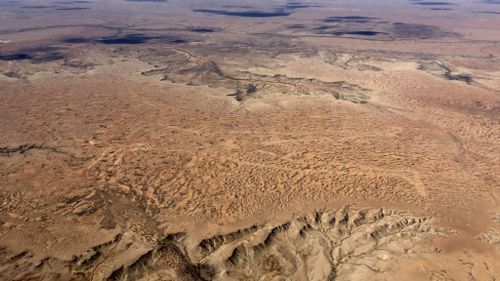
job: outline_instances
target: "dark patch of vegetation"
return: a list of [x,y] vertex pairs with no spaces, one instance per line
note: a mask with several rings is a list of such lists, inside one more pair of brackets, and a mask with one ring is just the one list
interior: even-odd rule
[[91,39],[84,38],[80,38],[76,37],[78,38],[67,38],[63,40],[64,43],[77,44],[86,43],[90,43],[95,42]]
[[321,20],[324,22],[329,22],[327,23],[336,22],[341,22],[346,23],[344,22],[357,23],[367,23],[377,18],[368,17],[364,16],[333,16],[335,17],[331,17]]
[[27,6],[23,6],[20,8],[29,9],[43,9],[56,8],[57,6],[41,5],[31,5]]
[[247,94],[252,94],[256,92],[257,92],[257,86],[253,84],[248,84],[247,87],[247,91],[246,89]]
[[32,56],[26,53],[12,53],[14,54],[10,54],[0,55],[0,60],[9,61],[24,60],[28,60],[32,58]]
[[52,3],[57,4],[64,5],[81,4],[88,4],[93,2],[89,1],[81,0],[78,0],[74,1],[57,1]]
[[90,38],[75,37],[73,38],[67,38],[63,40],[64,43],[75,44],[93,43],[111,45],[135,45],[147,43],[153,40],[157,40],[164,43],[173,43],[178,44],[187,43],[188,41],[176,36],[149,36],[142,34],[129,34],[124,36],[116,37]]
[[39,149],[43,147],[43,145],[41,144],[25,144],[15,147],[11,147],[7,146],[3,147],[0,147],[0,155],[5,155],[10,156],[11,154],[18,153],[22,154],[30,150],[35,149]]
[[196,27],[194,28],[190,28],[189,31],[199,33],[209,33],[216,32],[217,30],[213,28]]
[[360,31],[343,31],[333,32],[327,33],[336,36],[350,35],[369,36],[375,36],[381,34],[386,34],[388,33],[373,31],[367,31],[364,30]]
[[479,11],[474,13],[487,14],[500,15],[500,12],[486,11]]
[[15,6],[20,2],[18,1],[13,0],[11,1],[6,1],[2,2],[2,6]]
[[238,90],[236,90],[236,92],[232,94],[228,94],[228,96],[234,97],[236,101],[240,102],[244,100],[245,96],[242,91]]
[[286,27],[293,29],[301,29],[306,28],[306,26],[302,24],[291,24],[293,25],[289,25]]
[[91,8],[85,7],[60,7],[62,8],[58,8],[55,10],[65,11],[80,10],[87,10]]
[[281,9],[274,10],[269,12],[265,11],[259,11],[255,10],[247,11],[233,11],[223,10],[201,9],[194,9],[193,12],[196,12],[210,14],[230,16],[241,17],[257,18],[278,17],[289,16],[291,13]]
[[312,4],[297,2],[289,2],[282,6],[282,8],[287,9],[301,9],[308,8],[321,7],[320,5]]
[[167,0],[126,0],[124,1],[133,2],[157,2],[155,3],[163,2],[167,2]]
[[148,42],[153,39],[155,39],[158,37],[153,37],[147,36],[140,34],[131,34],[121,37],[104,38],[96,40],[99,43],[111,45],[120,45],[118,44],[129,45],[142,44]]
[[10,78],[14,78],[19,79],[23,77],[17,72],[6,72],[4,73],[3,74],[3,75]]
[[233,97],[234,97],[236,101],[240,102],[250,97],[255,93],[259,90],[258,89],[256,85],[252,83],[246,85],[246,90],[244,91],[241,89],[237,89],[234,93],[227,95]]
[[434,6],[451,5],[456,5],[456,4],[448,2],[432,2],[428,1],[430,2],[415,2],[411,3],[414,5],[429,6]]
[[33,63],[40,63],[47,62],[64,59],[65,57],[65,55],[61,53],[57,52],[49,52],[51,53],[46,53],[37,55],[32,58],[31,61]]
[[448,8],[430,8],[427,10],[440,11],[447,11],[452,10],[454,9]]
[[313,29],[318,30],[326,30],[330,29],[337,28],[336,26],[328,26],[324,25],[326,26],[319,26]]
[[253,8],[251,6],[243,5],[223,5],[220,7],[227,8],[236,8],[245,9],[249,9]]
[[444,31],[439,28],[435,26],[419,24],[410,24],[397,22],[393,24],[393,31],[395,36],[399,38],[417,38],[421,39],[432,38],[437,38],[449,36],[456,36],[456,33],[448,32]]
[[190,42],[188,41],[178,37],[170,36],[163,36],[165,37],[161,37],[160,41],[164,43],[184,44]]
[[53,61],[62,59],[65,57],[64,54],[60,53],[58,48],[52,47],[40,47],[42,48],[37,48],[23,49],[16,53],[6,54],[0,54],[0,60],[11,61],[16,61],[29,60],[33,63],[39,63]]
[[466,74],[455,74],[451,72],[446,72],[445,77],[446,79],[451,80],[461,81],[466,83],[467,84],[471,85],[474,81],[472,77],[470,75]]
[[434,62],[435,63],[421,64],[419,67],[420,70],[422,70],[426,71],[431,74],[442,77],[448,80],[460,81],[470,85],[474,83],[474,80],[472,76],[468,74],[455,72],[448,66],[442,63],[438,63]]

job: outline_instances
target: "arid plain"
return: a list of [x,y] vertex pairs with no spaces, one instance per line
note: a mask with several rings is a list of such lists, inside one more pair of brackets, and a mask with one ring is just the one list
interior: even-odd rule
[[500,276],[500,34],[500,2],[495,0],[467,1],[253,1],[100,0],[40,1],[0,0],[0,280],[498,280]]

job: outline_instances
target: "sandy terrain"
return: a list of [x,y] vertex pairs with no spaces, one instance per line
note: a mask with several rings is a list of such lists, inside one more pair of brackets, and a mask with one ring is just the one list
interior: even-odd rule
[[500,275],[500,33],[500,5],[488,0],[473,5],[466,1],[425,4],[421,1],[383,1],[376,4],[347,1],[252,3],[251,2],[135,1],[0,2],[6,9],[0,12],[0,249],[0,280],[497,280]]

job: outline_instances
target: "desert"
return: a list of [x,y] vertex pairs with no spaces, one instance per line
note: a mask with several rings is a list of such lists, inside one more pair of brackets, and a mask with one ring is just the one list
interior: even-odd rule
[[494,0],[474,1],[385,0],[381,1],[268,1],[92,0],[48,1],[0,0],[0,239],[0,280],[445,280],[497,280],[500,276],[500,64],[500,3]]

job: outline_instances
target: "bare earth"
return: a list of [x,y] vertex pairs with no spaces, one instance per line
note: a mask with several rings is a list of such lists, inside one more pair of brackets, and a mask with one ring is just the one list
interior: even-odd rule
[[385,1],[252,2],[216,1],[3,1],[0,21],[0,280],[498,280],[500,276],[500,61],[500,3],[460,1],[431,4],[395,0]]

